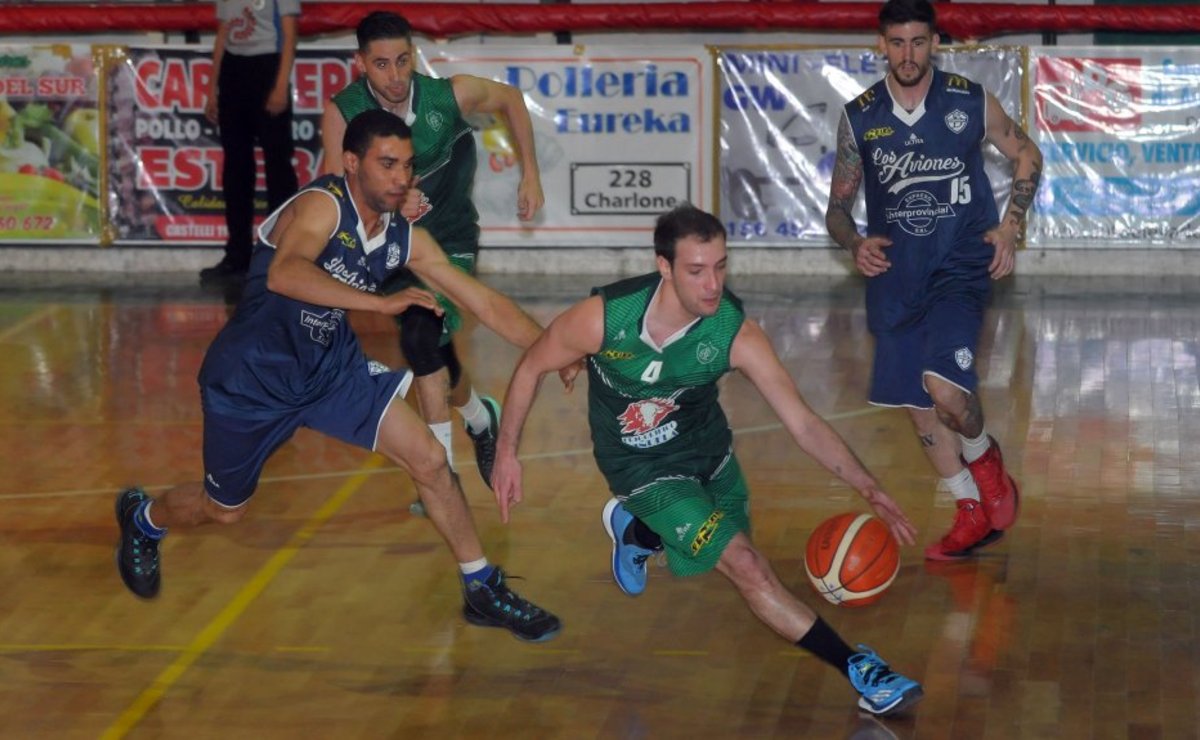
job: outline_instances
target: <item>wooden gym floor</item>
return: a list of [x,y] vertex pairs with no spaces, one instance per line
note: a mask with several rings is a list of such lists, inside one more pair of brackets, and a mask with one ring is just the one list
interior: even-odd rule
[[[14,738],[486,738],[1186,738],[1200,735],[1200,385],[1197,374],[1200,295],[1186,279],[1016,278],[1000,285],[980,350],[985,412],[1024,494],[1020,521],[1004,540],[970,563],[926,564],[920,548],[945,530],[953,514],[901,412],[865,405],[870,351],[859,280],[834,278],[733,280],[753,316],[762,320],[811,405],[833,422],[920,527],[921,546],[903,551],[901,574],[880,604],[858,610],[817,607],[848,641],[867,643],[925,686],[926,697],[911,715],[879,723],[859,716],[846,680],[760,626],[719,575],[681,581],[653,566],[647,594],[632,600],[618,592],[609,575],[610,545],[598,518],[608,494],[590,456],[582,389],[568,397],[548,378],[525,435],[528,499],[506,528],[475,472],[468,439],[456,431],[458,464],[489,556],[523,579],[516,588],[561,615],[566,629],[552,642],[532,646],[462,621],[455,566],[430,524],[407,513],[414,494],[406,476],[377,457],[303,431],[271,460],[246,520],[234,527],[172,532],[163,549],[164,587],[159,600],[142,603],[124,590],[113,565],[115,491],[135,482],[154,492],[200,474],[200,414],[195,376],[208,341],[227,316],[222,296],[200,292],[189,276],[100,279],[8,274],[0,279],[0,734]],[[722,393],[751,489],[757,540],[785,582],[815,604],[803,571],[803,548],[810,528],[830,514],[863,508],[855,495],[798,452],[744,378],[730,377]],[[593,278],[492,278],[543,322],[583,295]],[[465,354],[479,389],[501,396],[517,353],[482,328],[474,329]],[[370,353],[398,361],[389,320],[354,317]]]

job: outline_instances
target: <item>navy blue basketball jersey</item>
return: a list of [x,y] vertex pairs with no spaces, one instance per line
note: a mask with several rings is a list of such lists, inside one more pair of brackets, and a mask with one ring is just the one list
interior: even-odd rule
[[268,217],[259,228],[259,241],[253,254],[242,298],[232,318],[221,330],[207,352],[199,376],[204,407],[221,414],[250,419],[270,419],[314,403],[336,383],[341,373],[367,362],[343,310],[309,303],[272,292],[267,288],[267,272],[276,250],[267,238],[282,211],[301,194],[312,191],[322,192],[339,204],[340,220],[315,264],[337,280],[358,290],[375,293],[387,277],[404,266],[410,257],[411,227],[405,219],[386,216],[387,224],[377,236],[369,240],[343,177],[328,175],[315,180]]
[[892,99],[886,80],[881,80],[844,107],[863,163],[868,235],[885,235],[893,242],[884,252],[893,265],[889,271],[868,281],[867,309],[873,330],[896,328],[919,319],[928,300],[944,289],[962,289],[962,281],[988,291],[986,268],[995,252],[981,237],[1000,221],[981,150],[986,130],[986,92],[977,84],[959,75],[934,70],[932,82],[922,105],[910,114]]

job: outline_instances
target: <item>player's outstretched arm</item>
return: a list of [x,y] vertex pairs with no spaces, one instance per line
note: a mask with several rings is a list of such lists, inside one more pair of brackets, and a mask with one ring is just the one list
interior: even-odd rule
[[900,542],[914,545],[916,531],[896,502],[888,496],[835,430],[806,404],[763,331],[755,322],[746,319],[734,341],[731,353],[732,364],[748,378],[765,398],[800,448],[848,484],[855,488],[888,526]]
[[522,175],[518,190],[518,217],[523,220],[531,220],[544,204],[544,196],[540,180],[540,172],[537,160],[532,122],[522,92],[513,86],[470,75],[456,75],[451,79],[456,99],[463,114],[485,113],[502,115],[513,138]]
[[989,269],[990,275],[996,280],[1010,273],[1015,265],[1015,244],[1023,231],[1028,211],[1032,206],[1042,175],[1043,159],[1040,150],[1019,124],[1006,113],[997,98],[989,93],[987,97],[987,123],[985,136],[1013,165],[1013,181],[1011,194],[1008,205],[999,225],[985,234],[985,240],[994,246],[996,252]]
[[411,255],[407,267],[437,291],[447,296],[456,304],[477,316],[484,325],[515,346],[524,349],[532,345],[543,329],[511,299],[477,280],[450,263],[432,236],[424,228],[412,228]]
[[330,195],[320,191],[309,191],[298,196],[280,214],[268,239],[275,245],[275,254],[268,269],[267,288],[273,292],[298,300],[332,308],[373,311],[393,314],[401,312],[411,305],[420,305],[438,311],[436,297],[427,291],[416,289],[392,296],[379,296],[359,290],[336,280],[316,264],[339,220],[339,208]]
[[593,296],[577,304],[556,318],[538,340],[525,352],[515,369],[506,394],[497,443],[497,456],[491,481],[503,521],[508,522],[511,507],[523,500],[522,471],[517,456],[521,432],[546,373],[574,365],[587,355],[599,351],[603,336],[603,303],[599,297]]

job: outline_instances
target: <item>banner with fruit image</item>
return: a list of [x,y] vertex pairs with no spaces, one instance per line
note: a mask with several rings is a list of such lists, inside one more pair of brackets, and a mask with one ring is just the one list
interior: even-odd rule
[[28,243],[45,240],[95,243],[101,235],[100,182],[101,167],[98,98],[99,82],[90,45],[50,44],[44,45],[0,45],[0,241]]

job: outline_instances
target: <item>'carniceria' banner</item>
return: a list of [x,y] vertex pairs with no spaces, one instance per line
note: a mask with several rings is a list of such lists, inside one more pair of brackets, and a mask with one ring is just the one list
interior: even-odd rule
[[498,80],[520,89],[531,114],[546,205],[534,222],[522,224],[516,216],[516,196],[519,173],[511,136],[498,120],[479,121],[479,162],[474,191],[485,246],[648,246],[656,216],[685,200],[707,210],[711,203],[706,184],[712,182],[712,62],[703,47],[613,47],[537,48],[461,46],[431,47],[422,62],[438,78],[463,73]]
[[[728,230],[730,242],[764,246],[831,246],[824,221],[835,154],[836,133],[843,106],[888,73],[886,60],[873,51],[861,49],[794,49],[775,47],[722,47],[714,50],[720,79],[720,110],[719,213]],[[943,49],[935,60],[940,69],[966,76],[994,94],[1013,119],[1023,121],[1022,88],[1025,67],[1021,50],[1015,48]],[[1011,188],[1011,167],[993,147],[983,146],[989,177],[999,206],[1003,209]],[[854,213],[860,226],[866,225],[862,195]]]
[[[226,238],[222,173],[223,157],[218,128],[203,116],[212,74],[211,50],[194,47],[122,48],[109,55],[107,104],[110,188],[108,216],[117,243],[223,243]],[[321,146],[319,127],[324,100],[351,81],[350,53],[312,49],[299,51],[293,70],[293,136],[296,147],[294,163],[301,187],[320,174]],[[256,205],[259,217],[265,216],[266,202],[261,150],[255,149],[258,172]]]
[[1030,243],[1042,246],[1114,247],[1193,246],[1200,233],[1200,51],[1190,48],[1138,50],[1106,47],[1053,50],[1032,54],[1038,142],[1045,160],[1045,172],[1029,230]]

